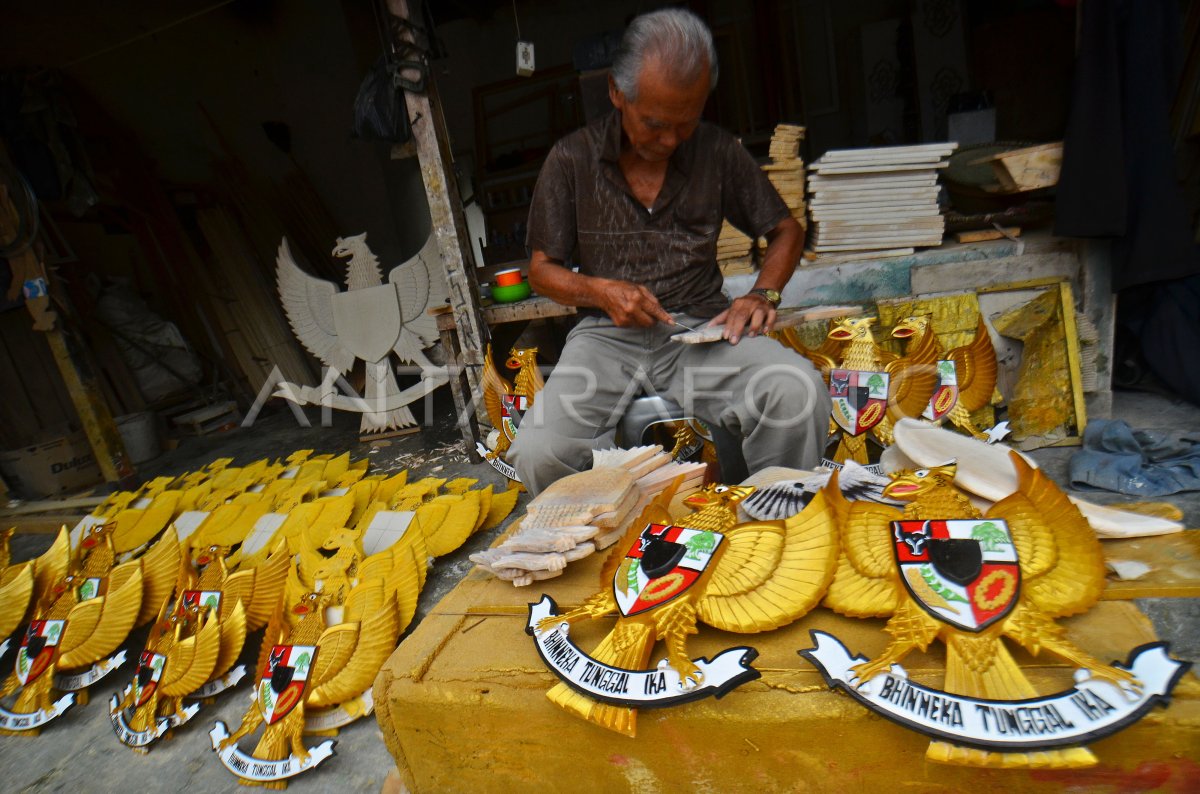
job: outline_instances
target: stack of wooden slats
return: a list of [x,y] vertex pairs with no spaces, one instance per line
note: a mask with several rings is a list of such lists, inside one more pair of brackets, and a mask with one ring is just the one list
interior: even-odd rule
[[[799,153],[799,144],[804,139],[805,127],[780,123],[776,128],[771,140],[768,153],[771,161],[762,168],[793,215],[803,227],[807,226],[805,198],[804,194],[805,178],[804,163]],[[757,247],[760,253],[765,250],[766,244],[765,238],[753,241],[726,221],[722,225],[717,244],[717,261],[723,275],[728,276],[754,272],[755,266],[752,249]]]
[[810,166],[814,173],[809,179],[809,203],[813,222],[809,238],[809,248],[815,253],[871,250],[892,253],[911,253],[915,247],[941,245],[945,223],[938,206],[938,170],[944,168],[957,143],[948,142],[909,146],[829,151]]
[[762,167],[795,218],[803,227],[807,227],[805,196],[805,164],[799,153],[799,144],[804,138],[805,128],[797,125],[778,124],[770,144],[769,153],[772,162]]
[[746,235],[725,220],[722,225],[717,242],[716,259],[723,275],[729,276],[753,271],[751,252],[754,242]]

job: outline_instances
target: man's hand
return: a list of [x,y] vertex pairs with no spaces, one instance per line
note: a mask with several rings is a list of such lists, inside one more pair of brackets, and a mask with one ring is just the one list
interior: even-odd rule
[[[804,231],[793,217],[786,217],[766,234],[768,245],[762,266],[755,286],[774,289],[782,291],[791,278],[802,251],[804,238]],[[709,325],[725,324],[723,338],[736,345],[744,335],[753,336],[772,332],[776,318],[776,307],[763,296],[758,294],[747,294],[735,300],[727,310],[716,317]]]
[[529,270],[529,285],[539,294],[564,305],[580,307],[592,307],[602,309],[618,327],[648,327],[660,322],[672,325],[674,320],[662,307],[655,296],[645,287],[630,282],[582,275],[566,268],[560,260],[553,259],[540,250],[533,250]]
[[776,318],[776,310],[772,303],[760,294],[747,294],[734,300],[730,307],[713,319],[708,325],[719,325],[723,323],[725,327],[722,337],[730,343],[736,345],[744,335],[752,337],[772,332]]
[[596,289],[595,294],[598,306],[605,311],[618,327],[648,327],[660,322],[670,325],[674,325],[674,320],[662,307],[658,300],[646,287],[623,281],[603,279]]

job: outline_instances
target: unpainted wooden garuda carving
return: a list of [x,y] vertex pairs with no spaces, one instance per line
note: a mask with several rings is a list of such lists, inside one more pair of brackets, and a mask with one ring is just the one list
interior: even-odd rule
[[[386,284],[382,279],[379,262],[366,244],[366,233],[338,239],[332,255],[347,259],[347,291],[339,291],[334,283],[308,275],[296,264],[285,237],[277,255],[278,290],[290,324],[301,343],[329,369],[319,388],[283,383],[275,394],[302,404],[315,403],[363,413],[361,431],[368,434],[416,425],[407,405],[449,380],[445,369],[434,365],[422,352],[439,339],[435,321],[426,310],[443,303],[447,294],[435,238],[432,234],[418,255],[390,270]],[[337,394],[335,382],[351,369],[357,358],[366,363],[365,400]],[[414,364],[422,368],[422,382],[401,392],[392,367],[393,353],[405,364]]]

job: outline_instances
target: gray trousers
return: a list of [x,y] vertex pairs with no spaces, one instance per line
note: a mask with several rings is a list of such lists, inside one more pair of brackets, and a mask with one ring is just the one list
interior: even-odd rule
[[[742,338],[736,346],[723,342],[684,345],[669,338],[683,329],[659,324],[649,328],[618,328],[606,317],[584,317],[569,334],[557,366],[523,418],[507,458],[533,496],[564,476],[591,468],[591,450],[612,446],[616,426],[632,400],[646,394],[658,394],[682,406],[687,414],[711,424],[720,424],[743,441],[743,455],[751,473],[772,465],[812,469],[819,461],[828,430],[831,400],[820,375],[808,360],[769,337]],[[682,322],[697,328],[706,320],[676,314]]]

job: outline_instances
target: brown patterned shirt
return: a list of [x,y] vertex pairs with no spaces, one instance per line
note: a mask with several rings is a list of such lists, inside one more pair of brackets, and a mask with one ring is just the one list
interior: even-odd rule
[[728,307],[729,301],[722,292],[722,278],[716,262],[716,244],[723,217],[754,239],[764,234],[789,215],[788,209],[754,159],[732,135],[706,122],[672,154],[662,188],[650,210],[637,201],[617,163],[622,141],[621,114],[616,111],[556,142],[539,174],[529,213],[527,246],[563,263],[574,257],[581,274],[629,281],[647,286],[668,312],[682,312],[709,319]]

